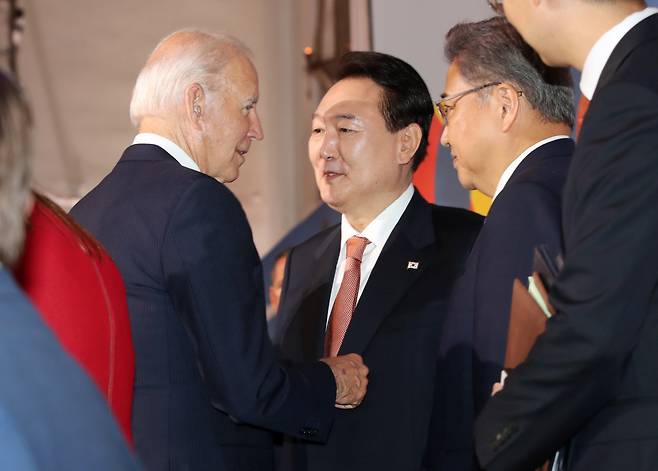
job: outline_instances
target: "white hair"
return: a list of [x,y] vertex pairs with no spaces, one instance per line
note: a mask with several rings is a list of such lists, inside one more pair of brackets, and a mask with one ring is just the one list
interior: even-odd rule
[[188,29],[174,32],[160,41],[147,60],[136,81],[130,106],[130,118],[134,126],[139,126],[140,121],[147,116],[170,116],[177,105],[183,102],[186,88],[195,83],[203,88],[207,100],[212,101],[213,93],[223,83],[222,70],[227,63],[237,55],[251,56],[249,49],[238,39],[223,33],[209,33],[197,30]]

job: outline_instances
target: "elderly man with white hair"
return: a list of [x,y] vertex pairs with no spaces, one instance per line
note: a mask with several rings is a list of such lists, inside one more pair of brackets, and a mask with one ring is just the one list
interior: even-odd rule
[[243,208],[223,183],[236,180],[252,141],[264,138],[256,108],[259,80],[246,48],[233,37],[182,30],[165,38],[152,53],[136,82],[130,112],[139,133],[109,175],[74,207],[72,214],[104,244],[118,265],[126,284],[136,357],[133,431],[137,452],[148,470],[267,470],[272,468],[272,439],[265,427],[308,440],[325,441],[333,419],[334,404],[347,409],[359,405],[365,393],[368,372],[358,354],[284,367],[277,360],[266,331],[261,266]]

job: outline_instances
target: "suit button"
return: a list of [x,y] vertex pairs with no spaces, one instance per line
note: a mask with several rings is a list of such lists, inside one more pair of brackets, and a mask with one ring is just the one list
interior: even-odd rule
[[317,435],[319,431],[318,429],[314,428],[302,428],[300,431],[301,435],[305,436],[306,437],[312,437]]

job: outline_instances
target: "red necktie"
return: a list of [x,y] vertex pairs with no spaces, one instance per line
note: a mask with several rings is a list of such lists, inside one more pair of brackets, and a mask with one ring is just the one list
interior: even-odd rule
[[582,125],[583,120],[586,113],[588,109],[590,102],[585,95],[581,95],[578,106],[576,124],[576,139],[578,139]]
[[336,356],[344,338],[355,308],[360,284],[360,273],[361,261],[366,245],[371,242],[364,237],[354,236],[347,240],[347,255],[343,277],[332,309],[325,337],[325,356]]

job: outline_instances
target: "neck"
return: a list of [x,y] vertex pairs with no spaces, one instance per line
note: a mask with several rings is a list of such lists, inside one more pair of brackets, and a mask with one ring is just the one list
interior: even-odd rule
[[185,137],[183,132],[177,127],[171,125],[168,121],[158,117],[149,116],[143,118],[140,122],[138,128],[138,133],[153,133],[169,139],[180,147],[193,159],[195,160],[188,141]]
[[[582,71],[587,57],[591,49],[600,37],[631,14],[640,11],[646,7],[645,3],[633,1],[597,2],[576,1],[572,3],[573,6],[567,14],[566,22],[568,26],[564,28],[563,44],[568,45],[565,49],[565,56],[568,60],[568,64]],[[582,18],[587,18],[587,22],[583,22]]]
[[542,125],[527,129],[522,133],[516,136],[512,137],[507,146],[498,146],[499,149],[504,150],[502,155],[491,159],[494,164],[491,169],[489,177],[478,183],[477,189],[487,196],[492,197],[503,173],[513,161],[519,157],[525,150],[537,143],[545,139],[558,135],[571,135],[571,129],[568,125],[560,123],[542,123]]
[[402,195],[411,182],[409,181],[402,188],[397,191],[387,193],[379,196],[376,200],[368,201],[358,201],[355,208],[350,208],[343,213],[351,226],[359,232],[361,232],[383,211]]

